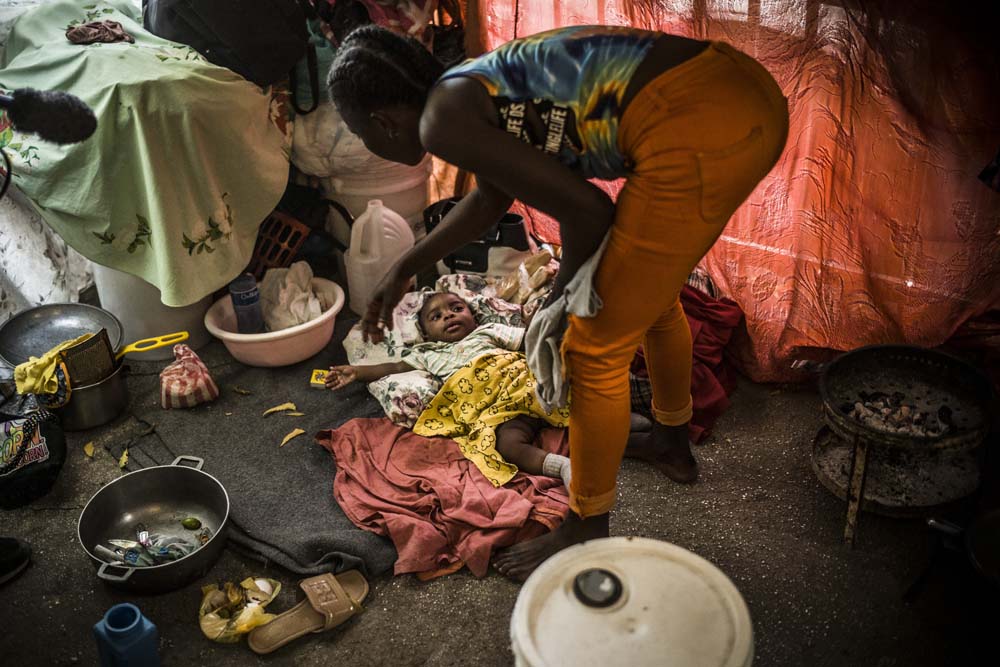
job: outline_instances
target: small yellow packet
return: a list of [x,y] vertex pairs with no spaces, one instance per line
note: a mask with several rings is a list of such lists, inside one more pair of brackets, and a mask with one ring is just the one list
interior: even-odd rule
[[320,389],[325,389],[325,382],[329,371],[321,369],[314,369],[311,374],[310,383],[311,388]]

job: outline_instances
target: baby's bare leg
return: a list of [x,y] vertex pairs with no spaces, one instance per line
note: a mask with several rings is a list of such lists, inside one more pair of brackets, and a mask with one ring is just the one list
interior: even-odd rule
[[543,420],[520,416],[499,426],[496,431],[497,441],[496,448],[504,460],[515,465],[526,473],[537,475],[541,474],[546,452],[534,444],[536,436],[544,424]]

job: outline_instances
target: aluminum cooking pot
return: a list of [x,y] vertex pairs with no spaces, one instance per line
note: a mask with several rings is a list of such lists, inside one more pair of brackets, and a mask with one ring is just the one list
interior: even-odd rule
[[[106,329],[113,352],[121,349],[124,339],[124,331],[121,322],[111,313],[98,307],[76,303],[48,304],[27,309],[18,313],[0,327],[0,361],[14,367],[26,361],[32,356],[39,356],[60,343],[82,335]],[[127,407],[129,400],[126,378],[127,367],[119,363],[114,373],[99,382],[73,389],[69,403],[53,412],[59,416],[64,430],[71,431],[85,430],[102,425],[114,419]]]
[[63,407],[53,411],[60,417],[63,428],[68,431],[79,431],[97,427],[113,420],[127,407],[129,400],[126,378],[128,367],[119,363],[112,374],[97,383],[73,389],[69,402]]
[[37,306],[20,311],[0,326],[0,360],[11,366],[16,366],[34,356],[39,356],[60,343],[77,337],[85,333],[94,333],[106,328],[112,349],[118,351],[124,342],[124,330],[121,323],[112,313],[91,305],[76,303],[62,303]]
[[[169,465],[146,468],[127,474],[103,487],[88,501],[79,519],[78,534],[81,545],[97,569],[97,576],[111,585],[138,593],[159,593],[177,589],[206,574],[218,559],[225,545],[230,505],[228,493],[217,479],[201,470],[204,462],[198,457],[180,456]],[[96,545],[107,546],[109,539],[135,540],[136,526],[142,522],[150,532],[194,538],[196,533],[183,528],[181,521],[193,516],[212,532],[212,538],[197,550],[176,561],[150,567],[133,567],[108,563],[94,554]],[[181,461],[193,463],[193,467],[181,465]]]

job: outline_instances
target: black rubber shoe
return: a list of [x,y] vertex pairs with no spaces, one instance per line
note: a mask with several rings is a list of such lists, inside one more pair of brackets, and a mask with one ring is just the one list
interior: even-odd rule
[[31,549],[27,542],[14,538],[6,537],[0,537],[0,585],[15,578],[25,570],[31,559]]

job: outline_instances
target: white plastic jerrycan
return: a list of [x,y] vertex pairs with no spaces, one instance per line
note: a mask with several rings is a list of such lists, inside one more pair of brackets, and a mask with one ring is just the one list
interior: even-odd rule
[[415,241],[411,227],[403,217],[384,206],[381,200],[370,200],[365,212],[355,220],[352,226],[350,245],[345,255],[350,310],[363,315],[377,285],[401,256],[414,245]]

